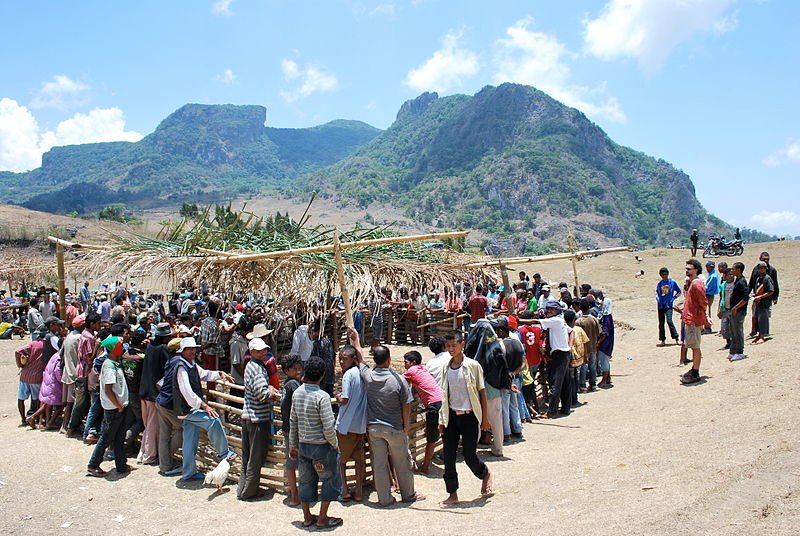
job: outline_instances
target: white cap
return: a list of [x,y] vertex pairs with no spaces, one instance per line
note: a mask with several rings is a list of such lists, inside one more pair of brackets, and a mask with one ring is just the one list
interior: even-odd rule
[[257,351],[264,350],[269,348],[269,346],[263,339],[259,338],[254,338],[248,342],[248,347],[250,351]]
[[181,339],[179,348],[177,353],[182,353],[185,348],[200,348],[200,345],[196,342],[194,337],[185,337]]

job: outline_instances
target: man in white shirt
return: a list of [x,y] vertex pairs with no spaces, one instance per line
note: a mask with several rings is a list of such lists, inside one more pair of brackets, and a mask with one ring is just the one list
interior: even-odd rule
[[193,337],[185,337],[181,340],[179,351],[181,358],[176,364],[173,391],[174,408],[177,415],[183,418],[183,457],[181,481],[186,482],[204,479],[204,474],[197,472],[195,456],[198,444],[200,429],[206,430],[209,440],[215,448],[219,458],[235,459],[236,455],[229,447],[226,435],[218,414],[204,399],[201,381],[211,382],[221,378],[232,383],[234,378],[222,371],[208,371],[194,363],[199,346]]
[[302,325],[298,327],[293,336],[293,342],[290,354],[297,354],[301,356],[301,361],[305,363],[309,358],[313,350],[313,340],[310,338],[308,325]]
[[451,354],[445,350],[445,339],[439,336],[435,336],[430,339],[428,346],[435,356],[424,365],[434,378],[437,384],[441,386],[444,366],[448,363],[451,358]]
[[549,298],[542,303],[544,310],[545,317],[540,319],[532,319],[526,322],[541,324],[542,328],[548,330],[549,341],[551,350],[551,362],[548,367],[549,371],[549,377],[548,382],[550,387],[548,412],[542,418],[552,419],[559,416],[558,409],[560,399],[562,407],[561,415],[569,415],[572,397],[571,388],[571,381],[568,373],[571,359],[571,348],[569,342],[569,333],[573,330],[566,323],[563,316],[563,310],[560,302]]
[[127,385],[120,361],[124,351],[122,337],[109,336],[100,343],[109,355],[102,365],[100,376],[100,398],[102,407],[104,411],[103,418],[102,432],[96,444],[88,464],[87,472],[90,476],[99,477],[104,477],[108,473],[101,469],[100,465],[107,447],[113,448],[116,471],[121,474],[129,472],[132,468],[127,463],[124,444],[126,431],[125,426],[128,414],[129,395]]

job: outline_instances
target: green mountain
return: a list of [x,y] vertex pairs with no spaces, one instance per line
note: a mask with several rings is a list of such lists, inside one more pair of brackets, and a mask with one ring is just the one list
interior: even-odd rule
[[260,106],[208,105],[189,104],[181,108],[162,121],[155,131],[136,143],[122,142],[89,144],[53,148],[43,156],[42,167],[27,173],[0,173],[0,199],[22,204],[30,208],[54,212],[90,212],[108,203],[125,202],[134,206],[148,206],[195,200],[205,202],[218,199],[279,186],[288,179],[339,161],[376,136],[381,131],[362,122],[340,120],[307,129],[286,129],[265,127],[266,108]]
[[435,93],[426,93],[403,104],[394,123],[384,132],[358,121],[337,121],[307,129],[279,129],[264,126],[265,107],[188,104],[165,119],[154,132],[136,143],[119,142],[54,148],[44,155],[42,167],[24,174],[0,173],[0,199],[51,212],[93,212],[112,202],[142,207],[187,202],[214,202],[246,193],[263,191],[302,196],[313,190],[364,211],[391,205],[418,223],[438,228],[468,228],[481,231],[488,245],[500,246],[505,252],[531,252],[563,248],[567,233],[572,232],[582,246],[616,243],[651,245],[686,242],[691,228],[731,235],[732,228],[706,211],[697,200],[691,178],[668,163],[617,144],[585,116],[532,87],[506,83],[497,87],[488,86],[473,96],[457,95],[441,98]]
[[586,245],[613,242],[665,245],[669,242],[686,242],[690,228],[697,227],[702,231],[731,232],[730,226],[706,212],[696,198],[689,176],[668,163],[614,143],[600,128],[575,109],[567,107],[533,87],[505,83],[498,87],[486,87],[474,96],[456,95],[443,98],[429,92],[403,104],[392,126],[344,160],[313,175],[331,185],[331,193],[343,202],[353,202],[365,207],[375,201],[402,207],[410,218],[436,227],[481,229],[493,237],[510,238],[518,251],[537,251],[543,243],[563,244],[568,231],[573,231],[579,243]]

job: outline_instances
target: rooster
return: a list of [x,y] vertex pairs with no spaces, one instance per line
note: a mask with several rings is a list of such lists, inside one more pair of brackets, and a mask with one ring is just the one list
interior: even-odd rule
[[644,276],[645,274],[646,273],[642,270],[639,270],[635,275],[636,278],[640,278]]
[[204,482],[207,485],[214,484],[219,491],[225,483],[228,477],[230,469],[230,464],[226,458],[223,458],[214,469],[206,474]]
[[644,259],[637,255],[635,255],[635,261],[636,259],[637,263],[642,263]]

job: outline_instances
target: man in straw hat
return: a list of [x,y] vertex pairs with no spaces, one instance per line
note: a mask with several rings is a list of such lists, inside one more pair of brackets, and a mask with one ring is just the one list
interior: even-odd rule
[[181,356],[176,365],[173,383],[173,392],[174,410],[183,420],[183,448],[182,482],[202,480],[204,475],[198,472],[195,457],[201,429],[205,430],[220,459],[226,458],[230,461],[237,456],[229,447],[225,432],[218,414],[204,399],[201,381],[207,382],[222,379],[232,382],[233,378],[225,372],[205,370],[194,362],[199,346],[193,337],[184,337],[181,341],[179,352]]

